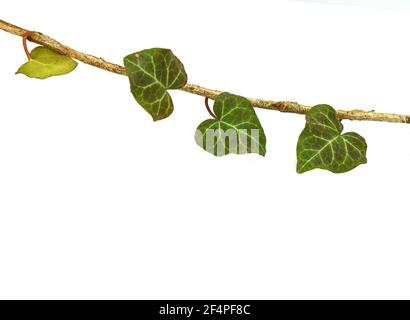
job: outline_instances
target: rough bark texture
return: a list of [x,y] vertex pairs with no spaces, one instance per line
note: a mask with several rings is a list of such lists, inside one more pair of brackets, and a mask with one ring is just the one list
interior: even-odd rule
[[[0,19],[0,29],[15,35],[23,37],[29,32],[31,32],[29,40],[36,43],[50,48],[55,51],[87,64],[97,67],[101,69],[122,75],[126,75],[124,67],[104,60],[104,59],[75,50],[39,32],[27,30],[4,21]],[[410,115],[405,115],[386,113],[382,113],[373,111],[355,110],[346,111],[344,110],[337,110],[337,117],[341,119],[374,121],[400,123],[410,123]],[[305,114],[309,111],[310,107],[291,101],[274,101],[251,98],[248,98],[254,107],[290,113]],[[205,97],[215,100],[215,99],[221,91],[206,88],[192,84],[188,84],[180,90]]]

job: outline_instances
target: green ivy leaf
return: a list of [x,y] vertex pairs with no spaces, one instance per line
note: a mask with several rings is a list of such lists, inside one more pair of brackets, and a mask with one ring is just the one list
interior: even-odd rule
[[20,67],[16,73],[17,74],[21,73],[31,78],[44,79],[53,76],[63,75],[69,73],[74,70],[77,66],[77,62],[67,56],[58,53],[48,48],[40,46],[33,49],[30,54],[32,59],[27,62]]
[[237,154],[256,153],[264,156],[266,152],[266,139],[265,134],[253,107],[250,101],[246,98],[225,92],[220,94],[216,99],[213,108],[216,118],[206,120],[199,125],[196,131],[195,139],[197,144],[205,150],[217,156],[222,156],[231,153]]
[[183,87],[187,82],[187,75],[183,65],[179,59],[169,49],[155,48],[140,51],[129,55],[124,58],[125,69],[130,81],[132,94],[136,100],[152,117],[154,121],[160,120],[166,118],[172,113],[174,108],[172,100],[167,90],[170,89],[178,89]]
[[310,109],[306,116],[306,125],[299,138],[297,148],[297,172],[302,173],[317,168],[328,170],[335,173],[343,173],[351,170],[362,164],[367,162],[366,156],[367,146],[365,139],[358,134],[353,132],[342,134],[343,126],[336,116],[336,112],[330,105],[318,105]]

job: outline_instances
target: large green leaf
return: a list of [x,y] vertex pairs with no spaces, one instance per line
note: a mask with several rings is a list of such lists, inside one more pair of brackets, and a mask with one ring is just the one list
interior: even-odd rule
[[237,154],[252,153],[256,153],[264,156],[266,152],[266,139],[264,131],[254,110],[249,100],[243,97],[234,95],[229,93],[221,93],[216,99],[213,109],[217,119],[207,119],[198,126],[195,137],[196,143],[205,150],[217,156],[222,156],[231,153]]
[[349,171],[353,169],[359,165],[367,162],[366,156],[367,146],[365,139],[358,134],[353,132],[342,134],[343,126],[336,116],[336,112],[330,105],[318,105],[310,109],[306,116],[306,125],[299,138],[297,148],[297,172],[302,173],[316,168],[325,169],[337,173],[341,173]]
[[32,59],[27,62],[20,67],[16,73],[16,75],[20,73],[32,78],[43,79],[53,76],[63,75],[68,73],[74,70],[77,66],[77,62],[67,56],[59,54],[52,50],[42,46],[40,46],[33,49],[30,54]]
[[124,65],[131,84],[131,91],[136,100],[152,117],[154,121],[166,118],[173,112],[173,103],[167,89],[178,89],[183,87],[187,82],[187,75],[183,65],[179,59],[169,49],[155,48],[140,51],[129,55],[124,58]]

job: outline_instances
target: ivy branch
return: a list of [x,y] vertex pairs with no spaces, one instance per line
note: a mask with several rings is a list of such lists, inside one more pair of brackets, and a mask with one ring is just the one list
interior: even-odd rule
[[[316,168],[328,170],[335,173],[347,172],[366,162],[367,145],[365,139],[355,132],[343,133],[342,119],[403,123],[410,123],[410,115],[406,115],[360,110],[336,110],[328,105],[319,105],[311,107],[291,101],[275,101],[244,97],[187,83],[187,76],[183,64],[169,49],[155,48],[143,50],[124,57],[124,66],[112,63],[100,58],[73,49],[42,33],[28,30],[0,20],[0,29],[23,38],[23,45],[28,61],[20,67],[17,73],[21,73],[33,78],[45,79],[51,76],[63,75],[74,70],[78,64],[73,59],[116,74],[128,76],[131,86],[131,91],[138,103],[156,120],[167,118],[173,111],[173,101],[167,90],[176,89],[205,97],[205,105],[211,117],[198,126],[195,137],[196,143],[205,150],[217,156],[221,156],[231,153],[241,154],[254,153],[264,156],[266,152],[266,136],[255,112],[254,108],[259,108],[306,115],[306,125],[299,137],[297,148],[297,172],[302,173]],[[27,40],[42,45],[29,52],[27,48]],[[209,99],[215,100],[212,111],[208,103]]]
[[[83,53],[67,46],[50,37],[39,32],[30,31],[2,20],[0,20],[0,29],[12,34],[23,37],[30,32],[29,40],[33,42],[49,48],[61,54],[65,55],[89,65],[108,71],[121,75],[127,75],[124,67],[107,61],[89,54]],[[337,110],[337,119],[360,120],[401,123],[410,123],[410,115],[405,115],[389,113],[384,113],[372,111],[356,110]],[[301,114],[305,114],[309,111],[311,107],[292,101],[275,101],[252,98],[247,98],[251,102],[253,107],[291,113]],[[208,98],[214,100],[222,91],[207,88],[193,84],[185,84],[180,90]]]

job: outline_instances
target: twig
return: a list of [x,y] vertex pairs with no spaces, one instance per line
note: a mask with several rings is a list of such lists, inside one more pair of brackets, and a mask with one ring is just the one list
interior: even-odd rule
[[[30,31],[30,36],[29,40],[36,43],[50,48],[55,51],[87,64],[115,73],[122,75],[126,75],[124,67],[104,60],[96,57],[73,49],[39,32],[33,32],[14,25],[0,19],[0,29],[12,34],[23,37]],[[388,113],[382,113],[373,111],[355,110],[345,111],[347,110],[338,110],[337,115],[339,119],[374,121],[400,123],[410,123],[410,115],[404,115]],[[254,107],[290,113],[305,114],[309,111],[310,107],[291,101],[274,101],[251,98],[248,98]],[[215,100],[221,91],[206,88],[192,84],[188,84],[179,90],[206,97]]]

